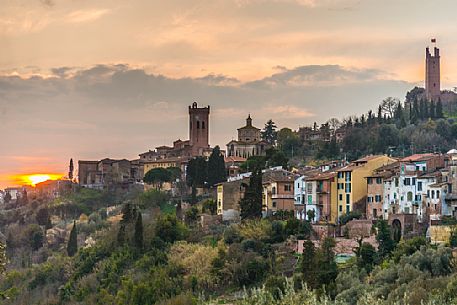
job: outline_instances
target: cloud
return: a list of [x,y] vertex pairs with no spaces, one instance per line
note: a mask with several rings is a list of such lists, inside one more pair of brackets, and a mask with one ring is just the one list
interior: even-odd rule
[[[383,98],[390,96],[402,98],[412,84],[406,82],[389,79],[387,74],[381,71],[366,69],[353,69],[335,65],[329,66],[310,65],[288,69],[283,67],[270,76],[251,82],[244,82],[230,76],[213,73],[200,77],[171,78],[164,75],[151,73],[142,68],[121,64],[111,65],[105,64],[86,68],[61,67],[25,76],[8,73],[0,77],[0,112],[2,128],[9,132],[2,134],[2,141],[9,144],[0,146],[0,155],[49,157],[53,162],[36,162],[34,168],[51,166],[53,170],[65,171],[69,157],[80,159],[99,159],[104,157],[135,158],[138,153],[162,145],[167,145],[177,138],[186,139],[188,131],[187,108],[192,102],[211,106],[211,144],[223,146],[236,135],[236,129],[244,124],[249,112],[256,126],[261,127],[270,117],[281,127],[295,128],[317,121],[323,122],[332,117],[342,117],[374,109]],[[0,157],[0,174],[14,172],[29,161]]]
[[68,14],[66,20],[67,22],[72,23],[80,23],[91,22],[101,18],[102,17],[110,12],[110,10],[106,9],[91,9],[87,10],[80,10],[74,11]]

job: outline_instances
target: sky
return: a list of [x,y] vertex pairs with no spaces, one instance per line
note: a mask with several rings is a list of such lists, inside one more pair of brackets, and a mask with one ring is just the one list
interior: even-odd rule
[[14,184],[12,177],[16,175],[38,173],[65,173],[70,159],[100,159],[105,157],[134,159],[140,153],[175,140],[188,138],[187,106],[196,101],[202,106],[211,105],[210,143],[225,148],[225,144],[236,137],[236,129],[244,125],[246,117],[250,112],[256,126],[261,128],[268,119],[273,119],[279,127],[296,128],[323,122],[332,117],[342,118],[376,109],[381,100],[390,96],[403,99],[408,90],[423,83],[425,48],[432,37],[437,39],[442,58],[442,87],[451,89],[457,85],[457,25],[455,18],[457,3],[453,0],[424,1],[420,0],[173,0],[0,0],[0,189]]

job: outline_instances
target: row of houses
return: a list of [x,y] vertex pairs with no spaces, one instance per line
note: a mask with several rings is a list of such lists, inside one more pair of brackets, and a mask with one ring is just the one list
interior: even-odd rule
[[[457,196],[451,191],[457,188],[457,150],[453,150],[445,154],[417,154],[404,158],[398,159],[383,155],[370,155],[351,162],[335,161],[312,168],[295,169],[289,172],[281,168],[266,169],[263,174],[263,215],[271,215],[280,210],[293,211],[298,219],[306,219],[316,223],[337,225],[342,216],[356,211],[368,220],[389,219],[389,215],[403,214],[413,216],[419,222],[441,219],[443,215],[457,217]],[[230,178],[225,182],[218,185],[217,192],[218,213],[228,220],[239,216],[239,202],[244,194],[243,184],[248,184],[250,173]]]

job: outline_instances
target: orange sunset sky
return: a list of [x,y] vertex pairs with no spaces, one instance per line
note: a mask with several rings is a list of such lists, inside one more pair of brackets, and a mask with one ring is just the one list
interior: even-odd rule
[[441,49],[443,89],[457,87],[457,43],[455,15],[457,4],[454,0],[433,1],[411,0],[179,0],[160,1],[150,0],[2,0],[0,15],[0,128],[2,137],[0,147],[0,189],[18,183],[17,175],[37,173],[66,174],[69,159],[129,158],[134,159],[140,153],[179,138],[187,138],[187,106],[195,100],[204,105],[211,105],[211,144],[224,147],[236,134],[249,112],[259,128],[271,117],[279,127],[297,127],[375,109],[383,98],[391,96],[403,99],[407,90],[423,83],[425,48],[433,36]]

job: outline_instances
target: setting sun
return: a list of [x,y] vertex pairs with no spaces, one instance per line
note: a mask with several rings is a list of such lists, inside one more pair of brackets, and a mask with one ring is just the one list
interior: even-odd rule
[[39,183],[49,180],[57,180],[62,178],[64,176],[61,174],[23,174],[25,175],[20,175],[14,176],[14,181],[21,185],[26,185],[35,186]]

